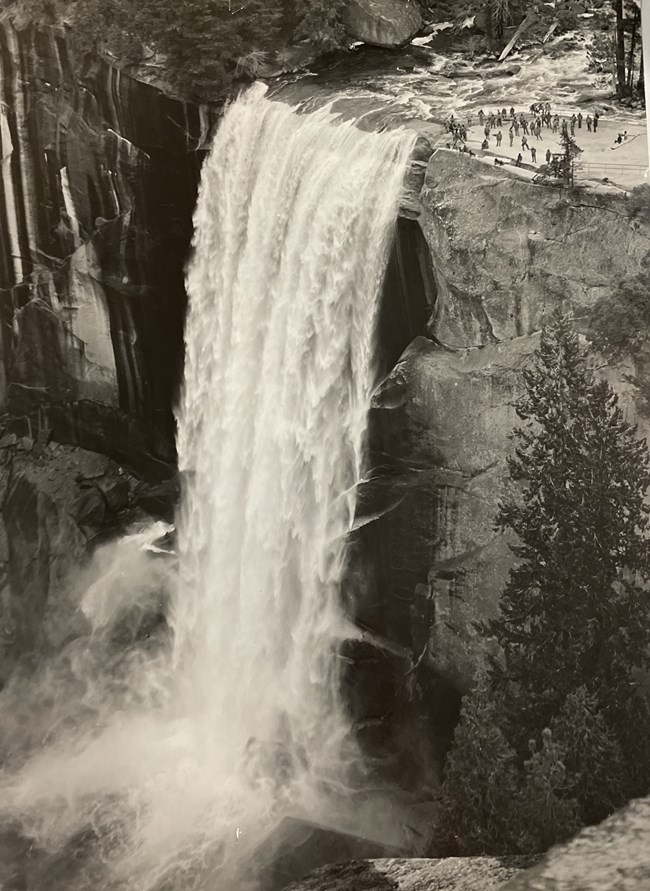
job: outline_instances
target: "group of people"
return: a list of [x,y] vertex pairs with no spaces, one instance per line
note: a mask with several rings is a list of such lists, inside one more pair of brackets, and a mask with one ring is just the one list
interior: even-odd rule
[[[488,150],[493,136],[497,148],[501,147],[504,137],[504,130],[506,126],[510,149],[514,147],[515,141],[521,139],[521,149],[515,162],[515,166],[523,166],[524,153],[529,152],[532,164],[538,164],[538,146],[529,143],[529,139],[535,138],[538,142],[544,140],[543,129],[547,128],[553,133],[563,133],[574,137],[576,129],[581,130],[584,126],[587,132],[597,133],[600,115],[597,111],[586,116],[580,111],[569,118],[561,119],[558,113],[553,111],[549,102],[537,102],[530,105],[529,114],[516,112],[514,107],[504,108],[486,113],[482,108],[477,115],[479,124],[483,129],[482,150]],[[445,123],[446,131],[453,136],[453,141],[447,144],[447,148],[457,148],[461,151],[467,151],[466,145],[468,130],[473,124],[473,118],[471,112],[465,121],[459,121],[452,115]],[[550,165],[554,156],[549,148],[545,154],[546,165]],[[623,134],[619,141],[624,140],[628,134]]]

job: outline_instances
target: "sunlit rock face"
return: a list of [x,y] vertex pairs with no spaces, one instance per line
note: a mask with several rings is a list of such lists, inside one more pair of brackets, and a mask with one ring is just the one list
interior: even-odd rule
[[209,110],[176,101],[97,60],[80,72],[65,34],[54,29],[16,31],[6,20],[0,28],[0,159],[0,303],[3,323],[1,404],[16,417],[23,417],[26,431],[35,436],[39,429],[53,428],[55,438],[112,453],[117,459],[160,472],[174,460],[172,406],[182,363],[182,333],[185,299],[182,275],[190,237],[201,149],[207,144],[211,120]]
[[356,39],[368,44],[392,48],[406,45],[419,31],[423,24],[420,11],[416,3],[411,0],[347,0],[343,20],[349,34]]
[[[571,193],[530,184],[449,151],[439,150],[430,159],[422,193],[419,220],[432,270],[431,315],[420,336],[413,340],[375,393],[371,415],[369,440],[371,471],[361,497],[357,543],[366,560],[364,582],[355,589],[359,620],[410,650],[432,674],[456,691],[467,690],[484,649],[472,623],[494,615],[512,560],[508,538],[494,529],[494,517],[508,487],[506,458],[512,447],[509,437],[517,421],[513,405],[522,390],[522,371],[539,344],[539,329],[557,307],[572,313],[578,330],[586,332],[594,303],[614,296],[621,281],[637,275],[648,252],[650,231],[629,216],[623,196],[585,189]],[[647,434],[647,423],[636,407],[638,391],[628,378],[644,371],[633,367],[608,367],[604,362],[600,369],[619,393],[626,415]]]
[[430,160],[421,197],[423,211],[419,219],[432,253],[440,296],[430,330],[437,340],[453,349],[479,347],[489,343],[507,341],[536,331],[557,307],[571,312],[579,329],[584,330],[595,302],[616,292],[620,282],[637,274],[648,251],[648,228],[629,216],[624,198],[620,192],[579,189],[572,192],[530,183],[453,152],[439,149]]

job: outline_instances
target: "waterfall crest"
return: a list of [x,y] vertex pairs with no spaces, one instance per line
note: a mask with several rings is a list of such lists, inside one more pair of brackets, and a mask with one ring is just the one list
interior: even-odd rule
[[[178,415],[178,451],[184,491],[177,524],[178,558],[166,616],[172,631],[167,646],[134,660],[92,729],[80,725],[59,744],[44,748],[3,783],[4,809],[30,824],[40,843],[55,847],[88,824],[111,827],[109,853],[116,879],[131,888],[184,888],[214,887],[215,871],[231,877],[269,825],[287,813],[317,817],[351,787],[359,759],[340,692],[339,645],[351,633],[340,598],[346,535],[352,525],[373,376],[373,343],[376,312],[404,178],[415,135],[404,131],[364,132],[325,109],[307,115],[265,97],[265,89],[256,85],[227,108],[204,166],[196,214],[193,253],[188,270],[185,380]],[[98,637],[112,620],[116,600],[107,607],[100,579],[83,602]]]

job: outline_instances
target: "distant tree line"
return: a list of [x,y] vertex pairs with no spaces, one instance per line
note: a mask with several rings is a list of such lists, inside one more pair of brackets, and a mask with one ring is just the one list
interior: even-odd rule
[[522,425],[514,431],[508,491],[496,518],[497,527],[512,536],[513,566],[501,598],[498,618],[478,626],[496,653],[464,700],[444,774],[440,812],[433,843],[433,855],[537,853],[569,837],[583,825],[597,823],[632,797],[648,793],[650,786],[650,704],[647,680],[650,652],[650,512],[646,500],[650,479],[648,447],[626,420],[610,385],[592,372],[588,357],[567,317],[558,316],[544,329],[534,361],[524,372],[524,393],[515,405]]
[[262,73],[272,54],[281,59],[284,51],[297,44],[307,44],[323,52],[344,46],[347,39],[340,19],[346,0],[18,0],[20,6],[34,21],[65,20],[72,26],[80,51],[108,50],[125,62],[138,63],[156,52],[164,57],[170,76],[182,88],[200,98],[212,98],[228,88],[234,79],[254,78]]

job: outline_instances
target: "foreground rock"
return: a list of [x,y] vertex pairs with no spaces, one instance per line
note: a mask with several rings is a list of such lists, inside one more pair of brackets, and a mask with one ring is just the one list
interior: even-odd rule
[[598,826],[586,829],[567,845],[550,852],[541,864],[523,873],[505,886],[504,891],[584,891],[641,891],[650,887],[650,846],[647,841],[650,830],[650,798],[636,801]]
[[494,858],[452,858],[444,860],[416,860],[384,859],[331,865],[315,872],[301,881],[287,887],[285,891],[495,891],[521,871],[516,860],[511,863],[504,863]]
[[423,24],[420,12],[416,4],[410,0],[348,0],[344,16],[344,23],[349,34],[354,38],[365,43],[394,49],[405,45],[419,32]]

